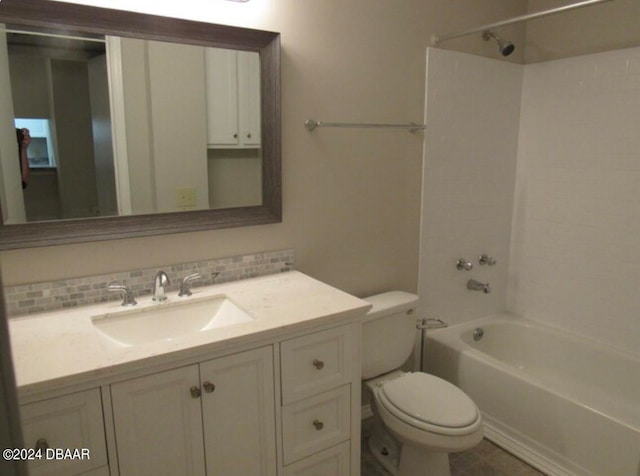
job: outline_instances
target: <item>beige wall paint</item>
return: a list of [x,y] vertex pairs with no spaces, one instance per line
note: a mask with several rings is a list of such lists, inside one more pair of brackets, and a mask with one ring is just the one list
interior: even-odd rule
[[[295,247],[298,269],[359,296],[394,288],[415,291],[417,286],[421,172],[423,135],[394,130],[319,130],[309,134],[302,125],[308,117],[326,121],[421,122],[424,116],[425,54],[432,33],[446,33],[524,13],[526,0],[407,0],[399,2],[361,0],[305,2],[298,0],[263,0],[240,4],[234,2],[186,0],[182,2],[110,1],[84,0],[75,3],[99,5],[213,22],[233,24],[277,31],[282,33],[283,181],[284,218],[281,224],[224,230],[10,251],[1,254],[3,276],[6,284],[17,284],[175,263],[256,251]],[[478,34],[442,45],[447,48],[496,57],[495,46],[483,42]],[[522,44],[522,27],[512,27],[511,39]],[[243,8],[241,19],[221,18],[220,13],[230,14]],[[522,60],[522,49],[511,58],[514,62]]]
[[[526,44],[525,63],[532,63],[586,54],[631,47],[640,45],[640,2],[636,0],[614,0],[611,1],[531,21],[526,24]],[[577,0],[529,0],[528,12],[536,12],[571,4],[577,3]]]

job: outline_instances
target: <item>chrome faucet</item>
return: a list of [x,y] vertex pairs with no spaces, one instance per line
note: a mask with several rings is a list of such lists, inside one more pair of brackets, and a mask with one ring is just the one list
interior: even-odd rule
[[202,277],[200,273],[194,273],[185,277],[182,281],[178,295],[179,297],[188,296],[192,296],[191,287],[191,282],[196,279],[200,279]]
[[467,289],[474,291],[480,291],[484,293],[484,294],[488,294],[491,292],[490,285],[489,283],[482,283],[474,279],[469,279],[467,283]]
[[166,300],[165,290],[166,286],[170,284],[168,276],[164,271],[158,271],[155,276],[154,280],[153,295],[152,300],[157,302],[161,302]]
[[113,292],[119,292],[123,293],[123,300],[121,305],[126,307],[135,306],[137,303],[133,293],[129,287],[121,284],[117,282],[113,282],[108,287],[108,291]]

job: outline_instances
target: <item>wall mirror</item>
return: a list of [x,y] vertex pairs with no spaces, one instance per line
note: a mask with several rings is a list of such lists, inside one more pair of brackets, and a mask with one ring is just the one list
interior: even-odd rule
[[[0,230],[0,250],[281,222],[279,35],[275,33],[41,0],[3,0],[0,4],[0,104],[0,196],[3,220]],[[30,128],[28,186],[22,190],[16,129]]]

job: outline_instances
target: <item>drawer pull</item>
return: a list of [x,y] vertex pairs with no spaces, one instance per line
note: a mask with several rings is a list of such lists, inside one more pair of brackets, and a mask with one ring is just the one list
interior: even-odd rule
[[41,438],[36,441],[35,448],[33,449],[40,450],[45,450],[49,448],[50,447],[46,439],[47,438]]
[[200,398],[201,394],[201,390],[200,388],[196,386],[192,386],[190,389],[190,394],[193,399],[195,399]]
[[321,370],[324,366],[324,362],[320,360],[316,359],[313,361],[313,365],[316,369]]
[[215,390],[215,384],[211,383],[213,382],[205,381],[207,382],[204,382],[203,386],[206,393],[213,393]]
[[321,421],[316,419],[316,420],[313,421],[313,425],[317,431],[319,431],[323,429],[324,425]]

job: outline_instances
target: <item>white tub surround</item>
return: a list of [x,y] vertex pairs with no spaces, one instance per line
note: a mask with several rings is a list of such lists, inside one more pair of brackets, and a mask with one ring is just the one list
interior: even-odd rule
[[[600,344],[584,347],[555,339],[563,330],[535,341],[529,328],[518,337],[501,339],[493,358],[467,345],[458,337],[439,345],[437,340],[457,330],[438,331],[429,338],[428,354],[437,353],[439,371],[469,394],[485,413],[487,425],[499,443],[539,462],[551,474],[638,475],[639,424],[637,414],[640,395],[637,385],[629,394],[630,382],[640,382],[636,355],[640,333],[638,314],[638,262],[640,150],[638,94],[640,90],[640,48],[636,47],[521,66],[433,48],[428,54],[425,148],[419,293],[426,316],[441,317],[451,325],[507,311],[542,324],[572,332],[620,350],[619,355]],[[468,291],[464,284],[470,279],[491,283],[490,295]],[[478,266],[477,255],[487,252],[498,259],[496,267]],[[456,270],[456,260],[463,257],[475,264],[471,272]],[[522,358],[509,365],[497,359],[517,350]],[[625,363],[624,352],[632,352],[633,371]]]
[[636,47],[525,66],[515,195],[507,309],[535,320],[574,331],[630,351],[637,349],[640,338],[639,300],[638,295],[640,232],[640,136],[637,131],[640,120],[640,47]]
[[[419,294],[428,316],[443,316],[451,325],[505,310],[597,339],[632,352],[640,339],[637,290],[640,223],[639,207],[640,193],[640,137],[637,126],[640,121],[640,47],[636,47],[532,64],[524,66],[435,48],[428,48],[425,146],[423,176],[421,255]],[[491,283],[491,295],[469,292],[464,285],[469,278]],[[477,255],[487,252],[499,260],[495,267],[478,266]],[[455,261],[464,256],[476,265],[470,273],[456,270]]]
[[[618,351],[600,343],[524,319],[515,319],[509,315],[498,315],[427,333],[425,360],[427,371],[456,384],[476,402],[483,414],[487,437],[551,475],[600,476],[636,476],[640,463],[640,378],[640,355]],[[483,335],[480,340],[474,340],[474,331],[482,327]]]
[[[522,77],[522,65],[436,48],[427,48],[426,123],[423,168],[419,284],[419,294],[424,316],[443,316],[450,325],[504,310],[509,256],[509,249]],[[490,284],[491,294],[469,291],[465,285],[470,278]],[[470,272],[456,270],[456,261],[463,256],[475,266]],[[477,260],[484,253],[497,258],[496,266],[481,266]]]

